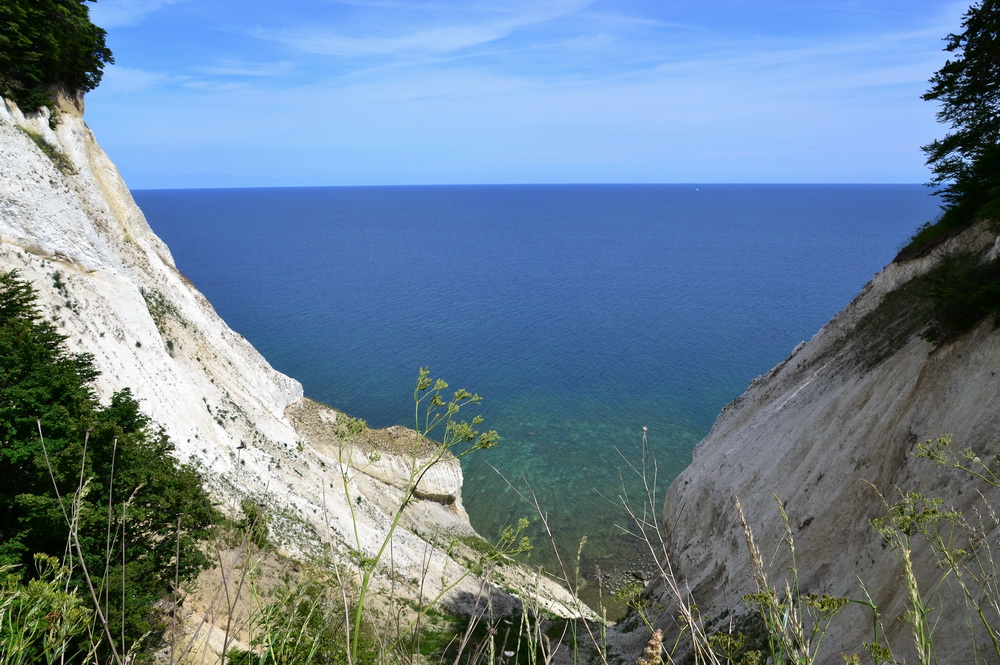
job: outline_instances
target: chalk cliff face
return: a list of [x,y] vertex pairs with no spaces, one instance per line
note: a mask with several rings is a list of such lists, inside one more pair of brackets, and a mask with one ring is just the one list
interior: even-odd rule
[[[984,505],[971,476],[916,457],[915,444],[950,434],[959,447],[970,446],[986,459],[1000,451],[1000,332],[989,320],[960,338],[937,348],[918,335],[927,327],[928,303],[914,280],[953,254],[995,259],[1000,246],[997,234],[980,225],[945,243],[923,258],[889,265],[870,282],[849,306],[769,373],[754,380],[745,393],[724,409],[707,438],[695,448],[692,465],[672,483],[663,509],[667,557],[678,579],[715,630],[727,630],[723,610],[739,607],[741,595],[754,591],[749,557],[734,502],[738,496],[766,561],[776,552],[771,569],[774,584],[782,588],[791,564],[774,495],[785,503],[795,544],[800,590],[864,600],[859,580],[864,582],[883,615],[888,637],[898,655],[906,655],[913,641],[903,620],[905,594],[897,561],[868,521],[885,513],[876,488],[893,502],[903,490],[941,497],[964,512]],[[840,653],[862,653],[862,642],[872,642],[870,610],[850,604],[834,622],[823,647],[821,662],[843,662]],[[949,662],[973,662],[967,617],[950,610],[937,618],[937,652]],[[926,592],[941,573],[924,550],[917,557],[917,572]],[[668,587],[660,584],[651,594],[668,608],[674,607]],[[937,610],[958,605],[934,597],[929,604]],[[1000,495],[992,490],[985,495],[995,508]],[[660,624],[670,631],[673,617],[663,616]]]
[[[342,450],[334,433],[340,413],[304,398],[300,383],[275,371],[247,341],[230,329],[191,283],[176,269],[168,247],[154,235],[111,161],[98,146],[76,107],[67,102],[51,128],[47,111],[26,116],[6,100],[0,108],[0,271],[17,270],[38,289],[42,311],[57,323],[72,351],[91,353],[101,374],[95,387],[103,398],[129,386],[147,413],[168,432],[180,458],[201,468],[217,500],[233,509],[246,496],[261,502],[273,519],[272,538],[290,553],[330,553],[345,562],[354,546],[354,527],[339,473],[341,461],[349,466],[362,549],[373,556],[405,488],[412,431],[401,429],[370,433],[353,449]],[[394,540],[392,566],[400,580],[424,581],[423,597],[433,596],[444,580],[453,580],[467,569],[437,545],[455,536],[474,536],[461,502],[462,471],[456,459],[444,461],[425,476]],[[541,594],[554,612],[572,615],[570,597],[556,585],[543,581]],[[481,582],[471,575],[450,594],[477,593]],[[48,157],[29,133],[58,150],[63,158]],[[381,456],[374,464],[368,454],[373,450]],[[414,533],[435,534],[430,542]],[[516,587],[516,574],[507,579]]]

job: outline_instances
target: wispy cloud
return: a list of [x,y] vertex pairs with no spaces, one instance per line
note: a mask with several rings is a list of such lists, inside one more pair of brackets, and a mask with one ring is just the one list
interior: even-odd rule
[[183,83],[183,87],[192,90],[212,92],[230,92],[244,89],[247,86],[241,82],[212,80],[188,80]]
[[893,10],[880,8],[866,7],[860,7],[852,4],[847,6],[841,5],[814,5],[813,8],[841,12],[876,14],[894,16],[913,16],[918,14],[919,7],[915,7],[908,11],[904,10]]
[[374,9],[387,9],[413,11],[467,12],[503,13],[508,10],[495,5],[485,5],[472,2],[456,4],[427,2],[412,2],[408,0],[329,0],[330,4],[359,7]]
[[496,26],[465,25],[432,28],[389,37],[355,37],[309,28],[284,30],[273,32],[261,29],[254,32],[256,36],[275,41],[308,53],[345,57],[375,56],[406,57],[418,54],[444,54],[496,40],[506,35],[505,31]]
[[177,78],[162,73],[148,71],[143,69],[116,65],[105,69],[100,88],[103,94],[115,95],[119,94],[126,95],[132,95],[162,86]]
[[423,55],[443,55],[486,44],[508,37],[517,30],[567,16],[591,5],[596,0],[548,0],[541,2],[509,2],[498,4],[464,6],[456,11],[454,7],[429,3],[402,3],[391,0],[341,0],[336,4],[346,4],[373,9],[402,9],[407,11],[396,16],[382,12],[376,28],[363,28],[364,21],[347,33],[342,27],[332,28],[309,26],[276,28],[257,26],[247,32],[253,36],[277,42],[303,52],[348,58],[377,56],[407,58]]
[[102,0],[89,8],[93,22],[105,29],[134,26],[144,21],[147,16],[156,12],[166,6],[186,1],[188,0]]
[[569,49],[580,50],[588,50],[601,49],[619,41],[617,37],[604,32],[595,34],[579,35],[563,42],[562,45]]
[[219,76],[252,77],[263,77],[267,78],[285,75],[295,66],[291,61],[284,61],[268,63],[260,63],[232,60],[224,60],[214,65],[200,66],[194,70],[200,73]]
[[584,18],[611,26],[639,26],[657,28],[704,31],[704,28],[688,23],[667,21],[661,19],[617,13],[586,11],[579,14]]

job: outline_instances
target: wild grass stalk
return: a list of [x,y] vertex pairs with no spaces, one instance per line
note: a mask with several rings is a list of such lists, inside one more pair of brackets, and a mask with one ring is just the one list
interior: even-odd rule
[[[579,592],[582,580],[579,573],[580,559],[587,538],[581,539],[573,565],[573,575],[565,561],[549,522],[547,513],[543,508],[534,490],[526,480],[524,490],[508,480],[498,469],[493,469],[521,499],[526,502],[538,518],[556,563],[556,569],[547,572],[558,580],[569,592],[577,615],[581,617],[579,621],[569,620],[566,625],[569,635],[565,642],[561,640],[559,646],[570,650],[574,663],[580,662],[584,652],[603,665],[608,664],[605,640],[595,633],[591,622],[582,618],[589,614],[589,610],[580,599]],[[581,624],[586,635],[586,639],[577,632]]]
[[[476,429],[484,420],[478,414],[469,421],[459,419],[459,414],[464,408],[481,403],[481,397],[464,389],[457,389],[448,401],[443,395],[449,384],[442,379],[431,380],[429,369],[421,367],[413,394],[415,431],[407,460],[409,468],[401,498],[390,519],[389,525],[373,553],[368,555],[358,529],[358,519],[354,506],[351,483],[354,477],[351,473],[354,449],[341,444],[339,464],[343,488],[354,527],[355,547],[361,574],[355,607],[352,613],[349,649],[352,663],[356,661],[361,640],[362,621],[374,573],[384,558],[407,507],[414,498],[421,482],[433,467],[448,459],[458,458],[495,446],[500,438],[495,431],[482,432]],[[348,422],[347,434],[358,434],[365,425],[357,420]],[[379,456],[373,452],[365,465],[355,470],[355,474],[363,472],[365,466],[379,462]],[[455,580],[446,584],[435,600],[459,583]],[[440,442],[430,437],[440,432]]]
[[[102,608],[99,595],[95,590],[93,580],[89,572],[80,543],[79,534],[79,523],[80,501],[86,488],[83,461],[81,459],[81,468],[77,490],[72,499],[70,512],[66,510],[53,470],[53,466],[49,457],[40,421],[36,421],[39,439],[58,505],[69,530],[69,547],[71,552],[75,553],[75,557],[70,555],[69,559],[81,568],[84,582],[92,600],[94,609],[102,631],[107,639],[107,645],[110,650],[115,665],[123,665],[123,660],[109,625],[105,612]],[[87,439],[85,436],[84,447],[84,455],[86,450]]]
[[775,495],[785,535],[783,541],[790,558],[789,570],[791,578],[784,581],[783,588],[773,586],[769,578],[769,573],[738,498],[735,504],[751,560],[752,578],[757,589],[756,593],[744,597],[744,601],[758,612],[766,628],[769,654],[773,662],[788,662],[797,665],[811,665],[819,660],[820,648],[834,618],[850,600],[846,598],[802,591],[799,585],[799,570],[794,538],[784,503]]
[[[661,521],[658,465],[649,445],[648,429],[645,425],[642,429],[640,453],[638,463],[621,451],[617,451],[627,471],[633,475],[641,488],[637,497],[628,492],[630,484],[623,477],[619,496],[607,499],[619,508],[627,518],[627,525],[618,527],[623,534],[640,544],[655,567],[657,582],[665,587],[677,613],[680,629],[674,642],[668,647],[659,638],[655,642],[671,664],[684,653],[688,653],[696,665],[716,665],[720,662],[712,646],[711,637],[690,591],[676,575]],[[662,617],[650,614],[651,605],[634,593],[627,603],[634,616],[638,617],[652,641]],[[682,649],[683,635],[687,636],[688,650]],[[645,654],[647,661],[651,654]]]

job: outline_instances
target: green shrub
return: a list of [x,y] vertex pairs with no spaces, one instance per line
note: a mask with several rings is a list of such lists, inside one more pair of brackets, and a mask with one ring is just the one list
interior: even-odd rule
[[63,558],[70,542],[74,555],[74,586],[95,585],[115,635],[124,635],[127,645],[141,644],[162,629],[163,621],[153,609],[155,602],[171,596],[176,581],[190,580],[210,563],[199,546],[215,516],[199,476],[191,467],[176,462],[171,440],[142,413],[128,389],[116,393],[107,406],[101,405],[91,385],[97,374],[91,356],[66,352],[64,339],[36,308],[37,293],[14,272],[0,274],[0,565],[16,565],[30,572],[35,552]]
[[243,516],[238,525],[239,529],[243,532],[247,541],[259,549],[266,547],[268,543],[268,527],[271,519],[265,512],[262,505],[258,501],[248,498],[241,501],[241,508]]
[[981,262],[972,257],[951,258],[943,262],[923,279],[924,295],[932,301],[933,324],[922,336],[931,341],[939,343],[953,339],[968,331],[988,317],[1000,314],[1000,260]]

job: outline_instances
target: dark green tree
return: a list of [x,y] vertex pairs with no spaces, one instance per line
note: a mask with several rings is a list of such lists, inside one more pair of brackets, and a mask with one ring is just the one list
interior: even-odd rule
[[138,403],[127,389],[115,394],[107,406],[101,404],[90,384],[97,375],[91,357],[66,351],[63,337],[37,310],[35,290],[15,273],[0,274],[0,564],[20,564],[28,575],[35,552],[62,558],[71,549],[66,512],[78,519],[79,545],[95,586],[108,603],[114,634],[125,634],[128,646],[161,627],[153,603],[172,594],[175,573],[181,581],[189,580],[209,563],[198,545],[216,516],[196,471],[176,461],[172,442],[140,411]]
[[32,111],[51,103],[52,90],[61,87],[72,93],[84,93],[96,87],[100,82],[105,64],[113,63],[113,57],[105,42],[106,32],[90,21],[87,0],[1,0],[0,5],[0,94],[14,99],[23,110]]
[[945,50],[952,55],[946,63],[930,80],[932,86],[922,99],[939,102],[938,120],[951,128],[946,135],[923,148],[933,172],[932,183],[940,187],[939,193],[944,202],[943,227],[962,227],[978,216],[996,217],[1000,211],[1000,3],[996,0],[981,0],[970,8],[963,18],[962,32],[947,36]]

